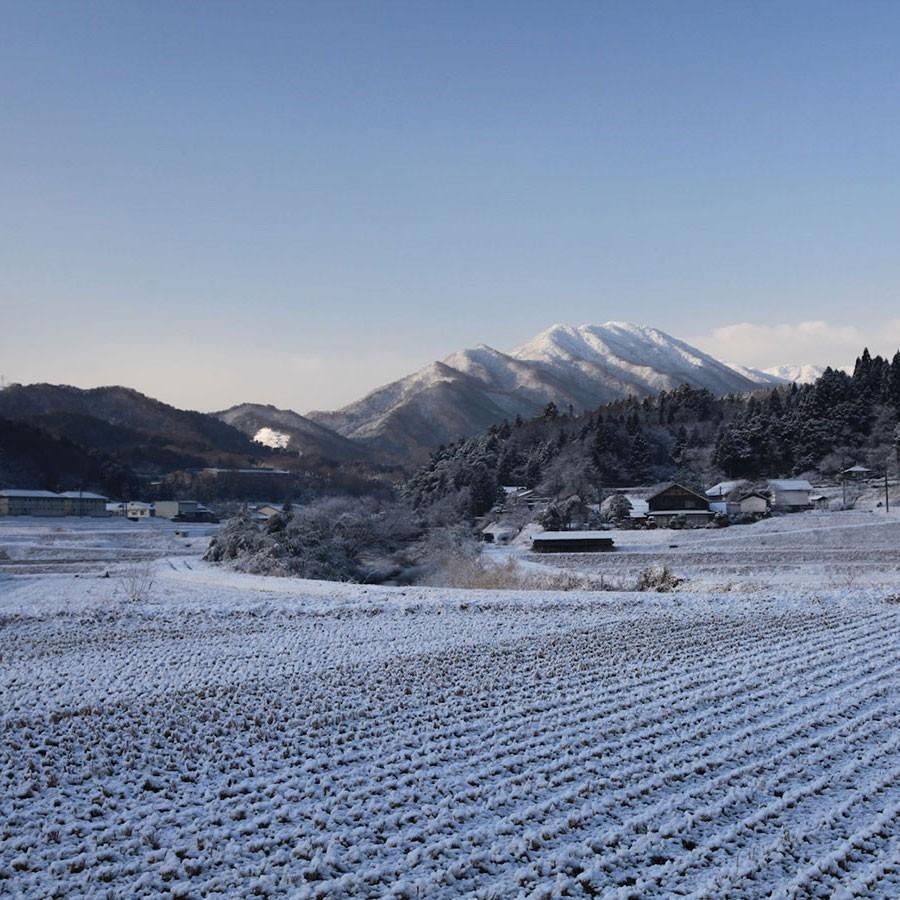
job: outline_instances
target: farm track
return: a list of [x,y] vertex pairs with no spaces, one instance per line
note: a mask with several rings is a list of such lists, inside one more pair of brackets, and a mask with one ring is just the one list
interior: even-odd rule
[[898,896],[900,792],[900,608],[882,603],[712,606],[685,600],[549,603],[345,611],[328,617],[273,608],[141,614],[124,611],[11,622],[0,628],[0,657],[16,669],[0,675],[0,791],[8,799],[0,827],[0,894],[31,896],[388,896],[584,896],[629,897]]

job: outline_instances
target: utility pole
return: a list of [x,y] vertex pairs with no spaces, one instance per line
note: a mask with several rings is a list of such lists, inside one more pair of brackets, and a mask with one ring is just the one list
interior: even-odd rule
[[887,466],[885,466],[884,477],[885,505],[886,513],[890,513],[890,503],[888,485],[888,475]]

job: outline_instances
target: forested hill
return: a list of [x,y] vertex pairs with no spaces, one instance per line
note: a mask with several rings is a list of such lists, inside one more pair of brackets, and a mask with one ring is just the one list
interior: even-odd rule
[[900,351],[890,360],[865,352],[857,359],[853,375],[828,368],[814,384],[782,387],[750,396],[717,398],[709,391],[685,386],[641,400],[631,399],[609,403],[590,413],[571,416],[550,403],[542,416],[494,426],[482,435],[441,448],[406,484],[406,492],[417,508],[433,507],[434,513],[480,515],[494,505],[500,485],[528,485],[551,497],[575,493],[593,499],[605,488],[673,479],[700,489],[724,477],[776,477],[814,471],[831,476],[854,462],[864,462],[877,470],[896,457],[900,443]]

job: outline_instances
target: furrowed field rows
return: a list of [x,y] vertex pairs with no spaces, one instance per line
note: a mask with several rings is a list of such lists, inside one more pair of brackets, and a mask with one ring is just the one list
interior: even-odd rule
[[882,602],[712,605],[687,599],[623,602],[614,597],[603,603],[520,603],[346,610],[328,617],[262,605],[217,616],[207,607],[177,617],[98,615],[12,621],[0,632],[4,659],[17,658],[16,674],[4,676],[0,784],[8,801],[0,831],[0,890],[29,896],[128,895],[451,896],[767,896],[791,884],[789,896],[892,896],[897,876],[894,830],[900,794],[899,608]]

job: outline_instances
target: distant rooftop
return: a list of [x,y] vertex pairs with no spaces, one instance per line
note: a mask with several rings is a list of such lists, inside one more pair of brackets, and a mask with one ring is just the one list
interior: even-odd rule
[[812,491],[812,486],[808,480],[804,479],[772,479],[767,482],[769,487],[776,490],[787,491]]
[[59,493],[43,490],[13,489],[0,490],[0,495],[9,498],[21,498],[90,499],[94,499],[106,501],[108,498],[98,494],[86,491],[81,492],[75,491],[70,491]]

